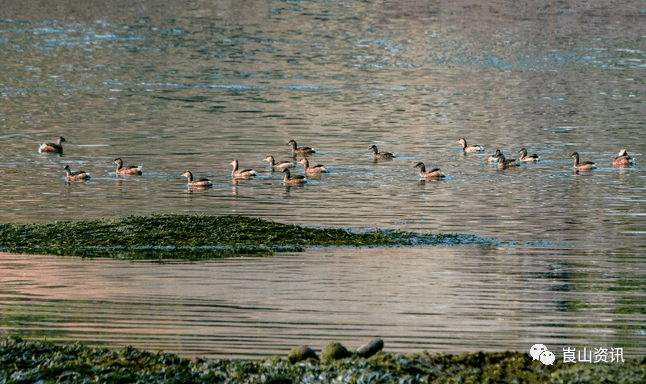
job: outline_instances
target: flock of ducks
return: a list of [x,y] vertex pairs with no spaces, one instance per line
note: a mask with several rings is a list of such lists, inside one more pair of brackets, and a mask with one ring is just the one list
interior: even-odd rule
[[[292,156],[302,156],[298,162],[288,161],[276,162],[273,156],[268,156],[263,160],[268,162],[270,169],[283,172],[283,185],[301,185],[307,183],[307,176],[317,176],[329,171],[323,164],[311,165],[306,155],[317,153],[312,147],[298,147],[296,140],[291,140],[286,144],[292,147]],[[496,149],[493,155],[488,156],[488,163],[496,163],[500,169],[505,169],[520,166],[520,162],[537,162],[541,158],[535,154],[528,154],[526,147],[518,150],[519,158],[507,159],[500,149]],[[138,176],[143,174],[141,166],[123,165],[122,158],[116,158],[112,161],[117,164],[116,172],[117,176]],[[418,162],[413,168],[419,168],[419,176],[424,179],[439,179],[446,176],[440,168],[434,168],[427,171],[424,162]],[[237,179],[248,179],[258,175],[253,169],[240,169],[238,161],[234,159],[231,163],[232,167],[232,178]],[[38,153],[46,153],[63,154],[62,143],[66,141],[63,137],[59,137],[55,143],[47,142],[40,145]],[[613,167],[624,168],[634,166],[637,162],[627,154],[626,149],[621,149],[618,155],[613,161]],[[205,178],[197,178],[188,170],[181,175],[187,178],[188,186],[205,188],[212,186],[212,182]],[[64,168],[68,181],[82,181],[92,178],[87,172],[81,170],[73,172],[68,164]],[[595,163],[587,161],[581,163],[579,153],[575,152],[570,155],[574,160],[574,169],[578,171],[584,171],[596,169]],[[485,152],[484,146],[479,145],[468,145],[465,138],[460,138],[457,142],[461,143],[463,152]],[[396,157],[392,152],[380,152],[375,144],[368,149],[372,150],[374,159],[391,159]],[[292,175],[290,169],[295,167],[302,163],[305,175]]]

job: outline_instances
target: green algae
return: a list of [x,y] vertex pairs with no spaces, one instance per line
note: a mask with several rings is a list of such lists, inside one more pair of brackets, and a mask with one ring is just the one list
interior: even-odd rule
[[38,224],[0,224],[0,250],[18,253],[34,253],[68,256],[97,257],[108,257],[130,259],[183,259],[190,260],[216,258],[240,255],[263,255],[278,251],[302,251],[308,247],[331,246],[373,247],[378,246],[455,245],[495,245],[492,241],[471,235],[431,234],[419,234],[411,232],[375,230],[360,232],[337,228],[315,228],[279,223],[268,220],[237,216],[175,215],[154,215],[150,216],[129,216],[124,218],[80,221],[67,221]]
[[154,353],[129,347],[116,350],[84,346],[80,344],[66,345],[35,341],[26,342],[16,338],[8,338],[0,346],[0,383],[10,384],[31,382],[48,383],[83,383],[90,382],[113,383],[324,383],[501,383],[643,383],[646,379],[646,360],[628,359],[622,364],[567,364],[557,360],[552,367],[533,360],[527,353],[509,352],[479,352],[460,355],[422,353],[401,355],[381,352],[369,358],[352,357],[325,363],[311,359],[295,364],[276,357],[256,361],[220,359],[187,359],[173,354],[160,352]]
[[299,362],[311,359],[318,361],[319,359],[315,351],[304,345],[300,345],[302,346],[295,347],[291,350],[287,357],[288,361],[293,364]]
[[329,342],[324,348],[321,353],[321,360],[326,363],[328,363],[334,360],[338,360],[347,358],[353,356],[353,353],[347,350],[341,343],[337,342]]

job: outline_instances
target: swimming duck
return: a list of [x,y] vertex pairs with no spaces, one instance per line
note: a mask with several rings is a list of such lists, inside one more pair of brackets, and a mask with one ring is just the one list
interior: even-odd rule
[[121,158],[115,158],[114,161],[117,165],[116,171],[117,175],[122,176],[127,176],[142,175],[142,173],[141,166],[133,166],[131,165],[123,166],[123,162]]
[[80,170],[81,171],[71,171],[70,167],[71,166],[67,165],[64,168],[68,181],[79,181],[86,180],[91,178],[89,174],[84,171]]
[[580,158],[578,152],[573,152],[570,156],[574,158],[574,168],[577,170],[591,170],[596,168],[596,165],[592,162],[588,162],[580,163]]
[[287,161],[281,161],[277,163],[275,161],[273,156],[268,156],[263,160],[269,162],[269,166],[274,170],[279,170],[281,171],[287,168],[291,168],[295,166],[295,163]]
[[310,176],[320,175],[322,173],[327,173],[328,171],[325,167],[324,165],[319,164],[314,166],[310,166],[307,158],[302,158],[298,163],[304,165],[304,169],[307,175]]
[[488,158],[488,162],[491,163],[495,163],[499,162],[500,159],[499,156],[501,153],[500,149],[496,149],[495,153],[494,154],[489,156]]
[[236,159],[232,160],[231,165],[233,166],[232,173],[233,178],[239,179],[242,178],[249,178],[253,177],[257,175],[255,171],[251,169],[247,169],[239,170],[238,167],[239,166],[238,162]]
[[539,156],[535,154],[528,155],[527,152],[526,148],[522,148],[518,151],[520,154],[520,161],[523,162],[535,162],[540,160]]
[[187,177],[189,186],[198,187],[208,187],[212,186],[212,182],[205,178],[196,178],[194,179],[192,174],[191,172],[187,170],[182,175],[183,177]]
[[423,162],[419,162],[413,167],[416,168],[420,167],[420,177],[425,178],[441,178],[445,177],[445,174],[438,168],[434,168],[430,171],[426,171],[425,166]]
[[377,147],[376,145],[372,145],[370,148],[373,152],[373,158],[377,159],[380,158],[384,159],[389,158],[393,158],[396,156],[392,153],[388,152],[379,152]]
[[305,176],[301,175],[296,175],[292,176],[289,169],[287,168],[282,171],[285,175],[283,181],[284,185],[298,185],[307,183],[307,180]]
[[626,149],[621,149],[618,156],[614,158],[613,165],[615,167],[624,168],[632,166],[636,164],[635,160],[628,155],[626,151]]
[[498,154],[499,160],[498,165],[499,169],[505,169],[509,168],[513,166],[520,166],[520,163],[515,159],[513,159],[507,160],[502,152],[500,152],[499,156]]
[[298,148],[297,144],[295,140],[291,140],[285,145],[291,145],[292,147],[292,154],[296,155],[297,154],[302,154],[300,155],[315,153],[317,152],[314,149],[310,147],[306,147]]
[[63,137],[59,137],[56,142],[57,143],[47,142],[41,144],[38,150],[39,153],[57,153],[62,154],[63,152],[62,142],[66,142],[66,141]]
[[465,138],[461,138],[456,142],[460,142],[462,144],[462,148],[464,152],[477,152],[484,151],[484,148],[481,146],[476,144],[472,145],[467,145]]

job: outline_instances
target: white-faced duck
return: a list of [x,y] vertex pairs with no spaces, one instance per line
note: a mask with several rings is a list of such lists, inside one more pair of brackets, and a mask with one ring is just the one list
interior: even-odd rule
[[378,159],[391,159],[395,157],[394,153],[388,152],[379,152],[377,146],[373,145],[369,148],[372,150],[373,154],[373,158]]
[[313,148],[309,147],[304,147],[298,148],[297,143],[295,140],[291,140],[285,145],[291,145],[292,147],[292,154],[294,155],[298,154],[302,155],[316,153],[316,152]]
[[189,186],[196,187],[201,187],[203,188],[212,186],[212,182],[209,180],[205,178],[194,178],[192,173],[191,172],[187,170],[182,175],[183,177],[187,177],[188,182],[187,182]]
[[117,175],[122,176],[135,176],[142,175],[142,173],[141,166],[123,165],[123,160],[120,158],[115,158],[114,161],[117,165],[116,171]]
[[486,150],[481,145],[473,144],[468,146],[465,138],[461,138],[456,142],[460,142],[462,144],[462,148],[464,152],[480,152]]
[[540,160],[539,156],[535,154],[528,155],[526,148],[522,148],[518,151],[520,154],[520,161],[523,162],[535,162]]
[[495,163],[499,162],[500,158],[499,156],[501,153],[500,149],[496,149],[495,153],[492,155],[488,156],[488,162],[491,163]]
[[580,158],[578,152],[575,152],[570,155],[574,158],[574,168],[577,170],[591,170],[596,168],[596,166],[594,162],[588,162],[580,163]]
[[614,158],[613,165],[615,167],[622,168],[626,168],[632,166],[636,164],[635,160],[628,155],[626,151],[626,149],[621,149],[618,156]]
[[516,166],[520,166],[520,163],[515,159],[513,159],[507,160],[502,152],[500,152],[499,156],[498,154],[499,159],[498,166],[499,169],[505,169]]
[[66,176],[68,181],[81,181],[86,180],[91,178],[89,174],[86,172],[81,170],[79,171],[71,171],[70,167],[71,166],[67,165],[63,168],[66,172]]
[[445,174],[438,168],[434,168],[426,172],[426,168],[423,162],[419,162],[413,167],[416,168],[420,168],[420,177],[427,179],[437,178],[441,178],[445,177]]
[[319,175],[322,173],[327,173],[328,171],[325,167],[324,165],[319,164],[314,166],[310,166],[307,158],[303,158],[297,163],[305,165],[304,166],[305,173],[309,176],[314,176]]
[[59,137],[56,142],[57,143],[47,142],[41,144],[38,150],[39,153],[55,153],[62,154],[63,152],[62,142],[66,142],[66,141],[63,137]]
[[232,171],[232,175],[234,179],[244,179],[251,178],[257,175],[255,171],[252,169],[241,169],[243,170],[238,169],[239,165],[238,161],[235,159],[230,163],[233,167]]
[[288,168],[283,170],[284,176],[283,181],[284,185],[301,185],[307,183],[307,180],[305,176],[301,175],[291,175],[290,171]]
[[263,160],[269,162],[269,165],[272,170],[277,170],[281,171],[287,168],[291,168],[295,166],[295,163],[288,161],[281,161],[277,163],[275,161],[273,156],[268,156]]

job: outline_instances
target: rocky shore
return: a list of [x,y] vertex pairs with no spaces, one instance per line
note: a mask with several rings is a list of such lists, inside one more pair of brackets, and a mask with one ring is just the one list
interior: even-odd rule
[[118,350],[85,346],[80,344],[64,345],[41,341],[24,341],[16,336],[4,340],[0,346],[0,383],[232,383],[489,383],[642,383],[646,381],[646,359],[627,359],[623,364],[566,364],[557,360],[551,367],[533,359],[528,353],[510,352],[478,352],[459,355],[419,353],[402,355],[379,350],[384,345],[376,340],[371,341],[364,347],[373,349],[374,354],[369,357],[361,357],[359,351],[350,351],[337,342],[329,343],[320,356],[308,347],[296,347],[290,356],[297,350],[304,353],[298,361],[288,357],[278,356],[260,360],[188,359],[169,353],[158,352],[154,353],[127,347]]

